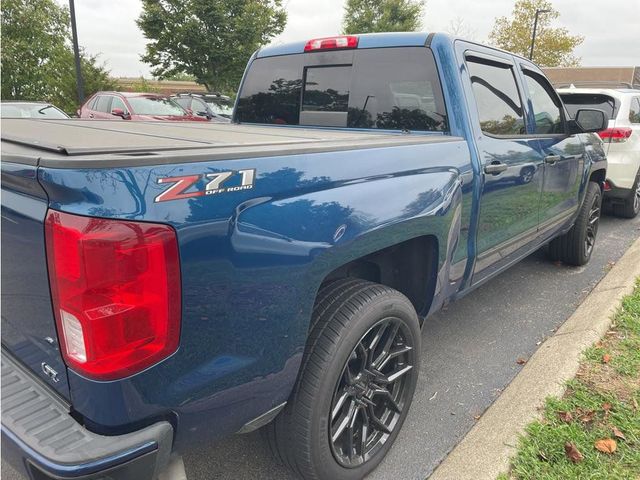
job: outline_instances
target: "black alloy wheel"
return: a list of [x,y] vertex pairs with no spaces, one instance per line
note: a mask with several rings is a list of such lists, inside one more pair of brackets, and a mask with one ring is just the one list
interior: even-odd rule
[[409,389],[406,374],[413,369],[416,356],[408,339],[407,327],[398,318],[389,318],[381,321],[369,330],[361,339],[351,353],[334,392],[330,411],[329,428],[332,451],[338,463],[348,468],[362,464],[378,452],[389,438],[397,424],[401,414],[408,402]]

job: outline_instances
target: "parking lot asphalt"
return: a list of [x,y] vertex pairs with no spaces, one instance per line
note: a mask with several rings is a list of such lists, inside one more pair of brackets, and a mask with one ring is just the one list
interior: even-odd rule
[[[517,361],[529,357],[546,338],[572,314],[576,307],[640,234],[640,217],[630,220],[602,217],[596,248],[590,263],[584,267],[570,267],[549,262],[543,249],[535,253],[470,294],[429,319],[423,330],[423,347],[420,378],[411,410],[395,445],[381,465],[369,476],[369,480],[411,479],[423,480],[433,471],[522,368]],[[259,431],[244,435],[239,435],[185,456],[185,465],[189,480],[235,479],[287,480],[296,478],[273,461]],[[2,479],[16,480],[20,478],[2,461]]]

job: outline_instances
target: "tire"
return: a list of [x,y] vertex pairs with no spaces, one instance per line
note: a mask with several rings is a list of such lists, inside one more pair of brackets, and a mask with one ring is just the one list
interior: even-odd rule
[[526,167],[521,170],[521,171],[519,175],[516,180],[516,183],[520,185],[524,185],[529,183],[532,181],[535,174],[535,168],[533,167]]
[[622,204],[613,204],[613,210],[614,214],[619,217],[633,219],[640,213],[640,170],[637,175],[633,186],[628,196]]
[[[302,478],[309,480],[354,480],[363,478],[379,464],[393,444],[409,410],[418,377],[420,345],[420,328],[415,309],[404,295],[388,287],[357,279],[341,279],[323,286],[318,295],[313,313],[312,324],[296,385],[284,410],[263,431],[276,458]],[[376,335],[381,338],[368,353],[364,347],[372,344]],[[402,352],[393,357],[381,355],[386,351]],[[368,441],[362,444],[363,430]],[[366,417],[370,426],[364,430]],[[389,394],[383,393],[381,389],[388,389]],[[393,373],[400,373],[392,380]],[[382,425],[376,425],[378,418]]]
[[552,240],[549,245],[549,254],[553,260],[558,260],[570,265],[577,266],[585,265],[589,260],[593,251],[596,239],[602,203],[602,193],[599,185],[594,182],[589,182],[584,200],[573,227],[565,234]]

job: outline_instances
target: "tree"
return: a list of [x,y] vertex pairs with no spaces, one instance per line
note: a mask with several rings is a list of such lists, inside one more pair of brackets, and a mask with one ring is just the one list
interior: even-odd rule
[[[70,113],[77,108],[74,58],[70,42],[69,13],[67,8],[59,6],[54,0],[2,0],[2,48],[1,52],[2,74],[2,83],[1,90],[3,99],[48,101]],[[85,92],[89,95],[99,90],[113,89],[115,85],[104,66],[98,63],[97,58],[81,51],[81,63],[85,84]]]
[[425,0],[347,0],[343,22],[343,34],[383,32],[416,31],[422,27],[422,17],[424,13]]
[[451,35],[457,37],[461,37],[472,41],[476,40],[477,33],[475,29],[472,28],[467,25],[462,17],[458,16],[451,20],[448,25],[446,32]]
[[574,49],[583,42],[584,37],[579,35],[571,35],[566,28],[551,28],[551,22],[559,17],[559,13],[548,0],[517,0],[512,13],[512,18],[502,17],[497,18],[492,31],[489,36],[489,40],[498,47],[528,58],[530,49],[536,10],[549,10],[549,12],[539,14],[537,27],[533,60],[540,65],[548,67],[563,66],[576,66],[580,65],[580,59],[573,54]]
[[282,6],[282,0],[142,0],[143,10],[137,22],[149,42],[142,60],[153,67],[152,74],[160,79],[183,73],[193,76],[197,82],[204,85],[208,90],[228,91],[236,89],[248,60],[253,52],[283,31],[286,21],[286,13]]

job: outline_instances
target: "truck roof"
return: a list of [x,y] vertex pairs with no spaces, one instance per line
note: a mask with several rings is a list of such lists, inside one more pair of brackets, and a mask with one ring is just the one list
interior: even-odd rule
[[339,129],[205,123],[143,122],[125,122],[117,120],[95,120],[73,119],[66,120],[2,119],[2,161],[61,168],[103,168],[113,166],[132,166],[219,160],[352,150],[462,140],[456,137],[433,134],[349,130]]
[[[430,35],[433,35],[426,32],[391,32],[387,33],[354,34],[358,37],[358,49],[369,48],[400,47],[425,46]],[[268,46],[257,51],[256,58],[303,53],[305,45],[310,38],[300,41]]]

